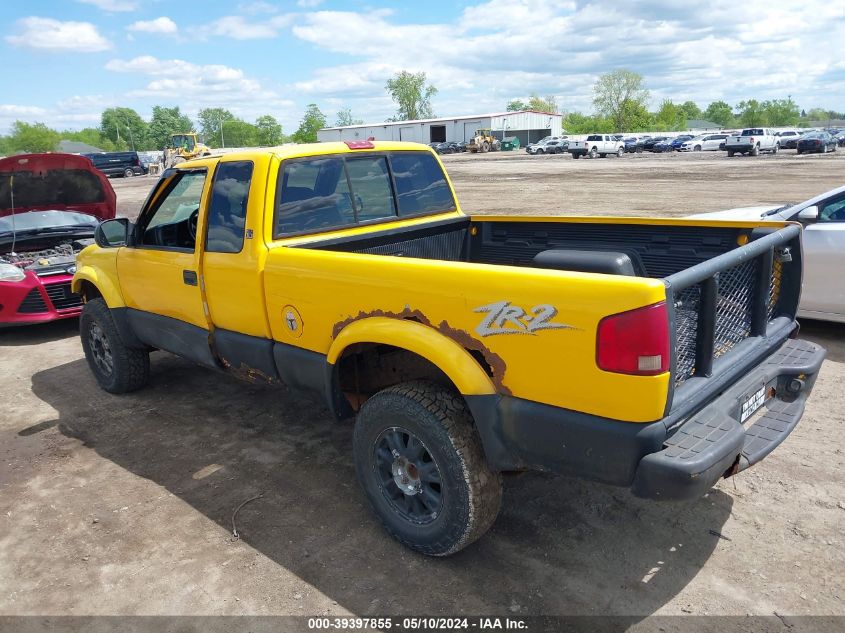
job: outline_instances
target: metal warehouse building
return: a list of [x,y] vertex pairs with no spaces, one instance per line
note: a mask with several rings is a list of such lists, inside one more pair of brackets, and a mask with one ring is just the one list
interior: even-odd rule
[[517,136],[523,146],[549,135],[558,135],[562,133],[562,115],[531,111],[516,111],[468,116],[450,117],[422,120],[389,122],[327,128],[318,131],[318,141],[347,141],[372,139],[379,140],[409,141],[422,143],[443,142],[465,142],[474,136],[477,129],[490,128],[495,137],[499,138]]

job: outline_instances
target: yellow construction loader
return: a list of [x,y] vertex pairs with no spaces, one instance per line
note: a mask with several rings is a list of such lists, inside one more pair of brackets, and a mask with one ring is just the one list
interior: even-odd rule
[[165,149],[165,166],[169,167],[194,158],[203,156],[207,156],[211,154],[211,149],[200,141],[197,134],[193,132],[173,134],[171,138],[170,146]]
[[467,149],[471,152],[476,153],[478,152],[485,153],[489,151],[496,151],[500,149],[500,141],[492,136],[492,130],[490,129],[485,128],[476,130],[475,136],[471,138],[467,145]]

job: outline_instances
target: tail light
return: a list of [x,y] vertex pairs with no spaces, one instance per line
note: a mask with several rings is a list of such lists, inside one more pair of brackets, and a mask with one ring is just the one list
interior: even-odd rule
[[600,369],[610,372],[637,375],[656,375],[669,371],[670,353],[668,312],[664,301],[656,304],[606,317],[599,323],[597,337],[597,364]]
[[754,143],[755,141],[754,137],[750,137],[749,140],[750,143]]

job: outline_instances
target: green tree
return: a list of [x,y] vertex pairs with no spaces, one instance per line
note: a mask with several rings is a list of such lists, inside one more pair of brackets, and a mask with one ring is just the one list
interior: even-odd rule
[[[197,116],[204,143],[213,148],[218,148],[223,146],[227,141],[225,134],[221,137],[221,127],[224,122],[236,120],[236,118],[230,111],[224,108],[205,108],[199,111]],[[239,146],[229,142],[230,146]]]
[[190,118],[186,115],[182,114],[178,106],[170,108],[162,106],[153,106],[152,115],[148,128],[148,136],[151,147],[159,149],[169,146],[171,139],[171,135],[181,133],[190,132],[194,130],[193,124]]
[[11,128],[11,132],[6,142],[8,153],[27,153],[50,152],[57,149],[60,138],[59,133],[42,123],[36,123],[32,124],[20,121],[15,121]]
[[282,127],[274,117],[270,115],[264,115],[257,118],[255,124],[257,135],[257,140],[259,145],[264,146],[274,146],[281,145],[284,141],[284,136]]
[[734,124],[734,115],[731,106],[726,102],[719,100],[710,103],[703,114],[705,120],[712,122],[717,123],[723,127],[732,127]]
[[656,129],[660,131],[677,131],[686,129],[686,117],[683,108],[675,104],[670,100],[664,100],[661,104],[660,109],[655,113],[654,120]]
[[766,114],[768,120],[768,124],[774,126],[794,126],[800,121],[800,113],[799,109],[790,96],[786,99],[776,99],[762,102],[762,107]]
[[66,140],[82,142],[92,146],[97,147],[105,151],[112,151],[120,149],[112,140],[104,136],[99,128],[84,128],[80,130],[65,130],[60,132],[60,136],[62,140]]
[[148,137],[148,125],[134,109],[126,107],[114,107],[105,109],[101,114],[100,125],[100,131],[103,137],[109,139],[115,149],[133,149],[140,150],[151,149]]
[[302,119],[299,127],[292,136],[292,140],[297,143],[308,143],[317,142],[317,131],[327,126],[325,116],[320,110],[317,105],[312,103],[308,105]]
[[570,112],[565,115],[563,122],[563,127],[566,132],[572,134],[607,133],[612,132],[614,128],[614,124],[612,120],[598,115],[587,115],[577,112]]
[[689,100],[681,104],[680,107],[684,114],[687,120],[692,119],[701,119],[703,114],[700,108],[695,102]]
[[612,120],[615,132],[629,131],[633,123],[625,116],[632,106],[626,104],[633,104],[646,107],[649,97],[649,91],[645,88],[643,76],[635,72],[623,69],[618,69],[599,77],[594,87],[594,96],[593,103],[597,113]]
[[258,128],[254,125],[239,119],[223,121],[223,135],[229,147],[253,147],[259,145],[259,139]]
[[528,105],[526,102],[519,99],[515,99],[508,102],[506,107],[506,111],[512,112],[521,111],[528,109]]
[[351,109],[347,107],[337,112],[337,116],[335,126],[340,127],[355,125],[359,125],[363,123],[363,120],[355,119],[352,114]]
[[401,71],[386,82],[386,89],[398,107],[394,120],[415,120],[435,117],[431,102],[432,97],[436,96],[438,92],[437,88],[432,85],[426,85],[426,72],[411,73],[407,71]]
[[[621,114],[626,123],[625,131],[645,131],[653,129],[655,124],[653,115],[647,109],[643,103],[630,100],[625,100],[621,106]],[[610,129],[607,131],[620,131],[617,127],[616,129]],[[610,122],[610,128],[615,127]]]
[[761,103],[755,99],[748,99],[750,100],[740,102],[737,106],[737,117],[740,124],[744,127],[751,127],[769,125],[768,116],[767,112]]
[[531,94],[526,109],[539,112],[554,113],[558,113],[558,106],[555,97],[550,95],[544,98],[543,98],[536,94]]

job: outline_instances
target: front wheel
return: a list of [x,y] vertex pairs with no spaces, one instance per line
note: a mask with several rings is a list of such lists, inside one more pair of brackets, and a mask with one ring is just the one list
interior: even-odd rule
[[624,152],[624,148],[620,147],[617,151],[616,156],[620,158],[623,156]]
[[134,176],[134,172],[131,168],[127,168],[126,170],[125,168],[123,175],[127,178],[132,177]]
[[697,145],[694,147],[694,151],[698,152],[702,151],[702,147],[701,145]]
[[773,154],[777,154],[778,153],[780,148],[779,144],[776,144],[773,149]]
[[732,150],[728,150],[727,152],[727,156],[730,158],[734,156],[734,152]]
[[80,333],[83,350],[89,366],[101,388],[110,393],[119,394],[130,392],[145,386],[149,377],[149,354],[147,350],[127,347],[120,336],[109,309],[103,299],[98,298],[87,301],[84,306],[80,319]]
[[388,532],[404,545],[427,555],[444,556],[457,552],[481,537],[492,525],[498,513],[502,494],[501,475],[489,469],[469,412],[460,395],[433,382],[415,381],[388,388],[371,397],[363,406],[356,420],[353,444],[356,473],[369,503]]
[[571,155],[573,159],[578,159],[580,158],[580,154],[576,153],[572,153]]

